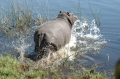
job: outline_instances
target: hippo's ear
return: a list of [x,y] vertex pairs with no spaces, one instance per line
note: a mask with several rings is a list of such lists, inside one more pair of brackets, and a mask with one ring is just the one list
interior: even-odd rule
[[59,13],[62,13],[62,11],[59,11]]
[[70,16],[70,14],[71,13],[67,12],[67,15]]

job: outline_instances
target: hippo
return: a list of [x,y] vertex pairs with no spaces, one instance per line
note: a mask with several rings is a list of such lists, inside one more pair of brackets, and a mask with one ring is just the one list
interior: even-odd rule
[[48,54],[48,53],[57,51],[62,47],[63,47],[67,44],[69,43],[71,37],[71,33],[72,27],[77,19],[78,19],[77,16],[76,17],[73,13],[65,12],[60,11],[57,17],[54,19],[50,21],[46,22],[38,27],[35,32],[34,35],[35,51],[36,59],[40,59],[44,56],[47,56]]

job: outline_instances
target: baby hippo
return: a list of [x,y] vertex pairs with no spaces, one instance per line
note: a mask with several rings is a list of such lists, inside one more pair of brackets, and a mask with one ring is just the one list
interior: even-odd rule
[[34,36],[35,48],[35,58],[36,58],[35,60],[41,59],[44,56],[48,55],[48,53],[57,51],[58,50],[62,47],[69,43],[71,37],[71,33],[72,27],[77,19],[78,19],[73,13],[65,12],[60,11],[57,17],[54,19],[43,24],[39,27],[37,29],[35,32]]

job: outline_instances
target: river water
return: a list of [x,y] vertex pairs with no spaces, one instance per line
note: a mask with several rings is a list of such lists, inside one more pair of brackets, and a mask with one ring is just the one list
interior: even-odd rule
[[[100,50],[99,53],[93,53],[93,52],[86,54],[83,58],[78,61],[81,62],[88,62],[100,64],[107,62],[107,64],[101,67],[101,69],[106,70],[113,70],[115,63],[120,57],[120,23],[120,7],[119,9],[120,4],[120,0],[101,0],[97,1],[93,0],[59,0],[25,0],[27,1],[30,8],[38,12],[43,16],[46,17],[45,13],[46,11],[47,16],[51,19],[55,18],[60,10],[65,11],[73,12],[75,15],[80,16],[80,14],[88,19],[92,22],[94,18],[94,16],[98,16],[100,19],[100,28],[99,26],[100,33],[96,35],[102,35],[102,43],[104,39],[107,43],[106,42],[105,47]],[[6,6],[8,10],[10,5],[9,0],[0,0],[0,4]],[[24,2],[24,0],[19,0],[20,2]]]

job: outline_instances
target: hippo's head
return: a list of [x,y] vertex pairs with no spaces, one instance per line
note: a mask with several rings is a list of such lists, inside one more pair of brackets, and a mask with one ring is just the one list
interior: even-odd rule
[[67,17],[67,19],[71,26],[73,26],[76,20],[78,20],[78,17],[73,14],[74,13],[64,12],[60,11],[58,17],[61,15],[65,15],[63,16]]

